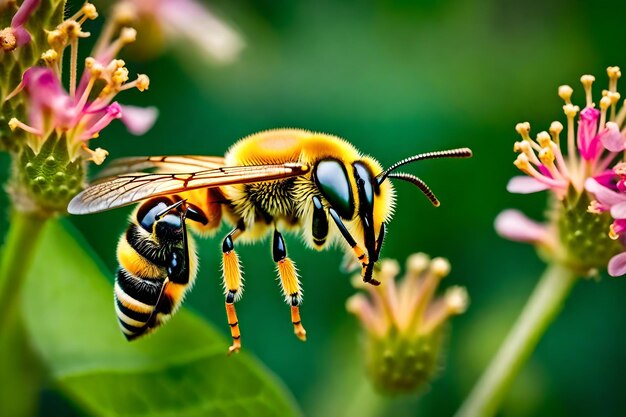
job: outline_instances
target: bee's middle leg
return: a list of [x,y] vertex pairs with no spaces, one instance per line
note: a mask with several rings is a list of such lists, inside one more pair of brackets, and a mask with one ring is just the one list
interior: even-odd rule
[[285,243],[281,233],[276,230],[274,230],[273,245],[272,249],[273,259],[276,263],[282,289],[286,301],[291,307],[291,318],[293,325],[295,335],[302,341],[306,341],[306,331],[301,322],[299,306],[302,301],[302,290],[297,271],[295,265],[291,259],[287,257],[287,252]]
[[240,299],[243,289],[242,272],[238,256],[235,251],[233,242],[241,233],[244,229],[237,227],[227,235],[223,242],[222,248],[223,254],[222,266],[223,272],[223,284],[226,298],[225,303],[227,317],[231,332],[232,340],[232,344],[229,348],[229,354],[240,351],[241,345],[241,335],[237,316],[234,303]]

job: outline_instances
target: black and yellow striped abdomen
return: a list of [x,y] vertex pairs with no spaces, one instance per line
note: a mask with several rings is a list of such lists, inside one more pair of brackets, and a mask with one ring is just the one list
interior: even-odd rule
[[117,250],[118,261],[120,266],[117,275],[114,289],[115,307],[120,327],[125,336],[130,340],[147,333],[164,323],[180,305],[186,292],[191,286],[195,277],[196,257],[193,249],[193,242],[189,242],[192,247],[190,251],[190,281],[185,285],[167,282],[167,271],[166,262],[173,251],[182,251],[182,240],[174,239],[167,242],[156,242],[154,235],[132,222],[127,231],[120,239]]

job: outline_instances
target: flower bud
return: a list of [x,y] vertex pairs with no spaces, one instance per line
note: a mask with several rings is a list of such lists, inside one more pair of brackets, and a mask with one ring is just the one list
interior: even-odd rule
[[441,279],[448,275],[450,268],[449,262],[442,258],[429,259],[426,255],[419,253],[408,258],[405,276],[396,283],[396,276],[399,272],[399,267],[395,261],[383,260],[380,269],[374,272],[374,278],[382,282],[379,287],[358,285],[369,293],[369,299],[363,294],[356,294],[347,301],[347,309],[359,318],[366,332],[364,341],[365,353],[365,363],[368,375],[377,391],[386,394],[394,394],[418,392],[428,385],[441,367],[445,330],[448,319],[452,316],[463,313],[467,307],[468,299],[465,289],[458,287],[451,287],[444,296],[435,298],[435,293]]

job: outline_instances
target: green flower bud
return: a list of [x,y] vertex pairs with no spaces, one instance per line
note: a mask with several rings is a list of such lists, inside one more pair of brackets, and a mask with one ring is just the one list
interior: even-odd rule
[[383,394],[398,394],[419,392],[425,388],[441,368],[443,345],[446,323],[451,316],[463,313],[467,307],[468,299],[465,289],[460,287],[450,287],[442,297],[434,299],[435,293],[441,279],[448,275],[450,268],[448,261],[442,258],[429,259],[425,254],[418,253],[409,257],[404,278],[395,282],[400,269],[396,261],[382,260],[380,269],[373,274],[382,284],[377,287],[363,284],[359,278],[355,279],[355,285],[369,292],[369,299],[363,294],[356,294],[349,299],[347,305],[348,310],[357,316],[366,331],[366,335],[364,340],[366,369],[374,387]]
[[42,212],[49,214],[56,212],[64,212],[70,199],[82,190],[85,174],[85,162],[80,158],[72,161],[68,153],[67,140],[65,134],[58,135],[54,132],[51,137],[44,141],[40,150],[36,155],[30,147],[25,147],[18,158],[14,159],[12,178],[7,188],[17,209],[21,211],[32,212]]
[[613,220],[608,212],[595,213],[589,212],[591,200],[586,192],[578,193],[571,186],[563,202],[556,202],[553,214],[557,226],[559,240],[561,244],[557,246],[558,250],[555,256],[559,258],[560,262],[577,272],[582,276],[596,276],[598,270],[604,269],[612,257],[623,251],[623,244],[618,240],[611,239],[608,232]]

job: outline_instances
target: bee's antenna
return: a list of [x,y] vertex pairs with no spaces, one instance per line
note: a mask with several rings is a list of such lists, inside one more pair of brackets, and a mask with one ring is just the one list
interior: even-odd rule
[[187,199],[183,199],[167,207],[160,212],[156,214],[155,219],[158,220],[166,214],[171,211],[179,207],[185,203]]
[[406,158],[394,164],[376,176],[378,184],[384,182],[386,178],[390,176],[390,173],[399,167],[416,161],[429,159],[452,158],[468,158],[472,156],[472,151],[468,148],[459,148],[450,150],[429,152]]
[[405,173],[391,173],[386,177],[393,179],[397,179],[405,181],[417,186],[436,208],[440,206],[440,202],[425,182],[419,178],[411,174]]

